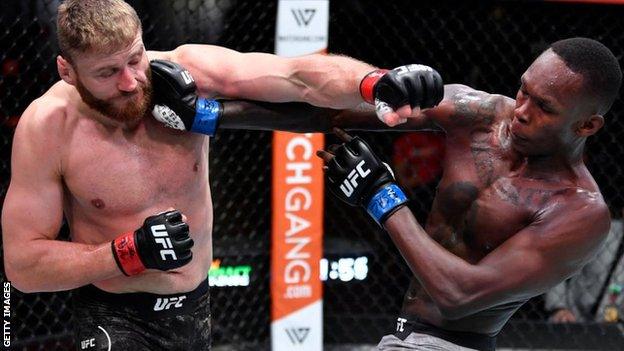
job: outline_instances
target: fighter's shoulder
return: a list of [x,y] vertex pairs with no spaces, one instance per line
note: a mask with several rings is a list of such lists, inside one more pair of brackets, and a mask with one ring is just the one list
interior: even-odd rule
[[500,120],[509,118],[512,114],[515,103],[513,99],[499,94],[494,94],[478,90],[465,85],[457,84],[450,84],[445,86],[445,94],[443,102],[450,113],[448,123],[453,125],[468,126],[491,125]]
[[547,199],[535,216],[533,223],[527,227],[529,233],[534,233],[538,236],[532,238],[529,245],[542,248],[551,254],[547,255],[557,260],[552,264],[569,265],[579,268],[593,258],[608,234],[611,222],[609,210],[599,191],[580,187],[571,186],[558,191]]
[[233,50],[219,46],[203,44],[184,44],[170,51],[148,51],[147,55],[150,60],[158,59],[171,61],[179,64],[189,71],[195,81],[199,93],[204,96],[209,97],[214,96],[215,92],[223,92],[228,86],[224,83],[236,70],[239,67],[236,62],[241,57],[239,53]]
[[598,189],[590,186],[574,186],[563,188],[555,192],[550,196],[545,204],[544,209],[547,212],[552,208],[554,212],[561,212],[566,214],[566,217],[573,218],[580,224],[583,223],[596,229],[606,226],[607,227],[597,231],[602,232],[608,230],[608,224],[610,220],[610,211],[602,195]]
[[24,136],[30,139],[45,134],[48,140],[52,137],[59,134],[68,120],[68,110],[71,104],[71,86],[61,80],[55,84],[41,96],[30,103],[20,118],[16,132],[16,137]]

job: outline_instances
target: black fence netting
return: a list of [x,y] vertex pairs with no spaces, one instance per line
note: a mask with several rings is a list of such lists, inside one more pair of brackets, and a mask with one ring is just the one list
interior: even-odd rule
[[[549,43],[565,37],[584,36],[598,39],[614,51],[621,63],[624,50],[624,6],[568,3],[469,1],[401,1],[343,0],[330,2],[329,52],[354,57],[381,67],[393,67],[408,63],[425,63],[439,70],[446,81],[466,84],[481,90],[515,96],[521,73]],[[213,345],[227,349],[268,349],[270,344],[270,221],[271,133],[250,131],[222,131],[211,141],[210,174],[215,211],[214,239],[215,259],[210,275],[212,290]],[[581,273],[548,294],[528,301],[514,316],[499,337],[499,346],[535,349],[555,348],[623,350],[621,324],[605,322],[605,305],[623,281],[615,279],[618,246],[622,235],[621,216],[624,205],[624,174],[621,161],[624,157],[622,112],[624,107],[620,96],[606,119],[606,127],[588,142],[587,161],[614,215],[611,239],[596,260]],[[346,344],[374,344],[392,329],[411,275],[390,239],[364,213],[345,206],[327,193],[326,197],[324,251],[321,273],[324,284],[324,342],[327,347],[346,348]],[[0,202],[4,199],[10,176],[11,139],[20,115],[32,100],[44,93],[58,78],[55,60],[58,51],[55,35],[56,0],[26,1],[11,0],[0,2]],[[273,52],[277,3],[273,1],[225,0],[128,1],[142,17],[146,48],[165,51],[183,43],[212,43],[243,51]],[[414,199],[409,203],[419,220],[425,220],[440,174],[440,158],[444,152],[444,135],[416,132],[412,133],[359,133],[374,145],[394,167],[398,179]],[[64,350],[73,348],[69,292],[28,294],[11,291],[11,344],[17,350]],[[575,323],[556,323],[558,310],[576,303],[589,307],[579,312]],[[68,236],[64,227],[60,238]],[[328,136],[328,144],[336,140]]]

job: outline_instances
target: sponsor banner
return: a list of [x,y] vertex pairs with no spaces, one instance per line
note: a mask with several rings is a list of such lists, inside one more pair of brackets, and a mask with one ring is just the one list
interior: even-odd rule
[[[323,147],[324,136],[320,134],[275,133],[273,140],[273,158],[272,203],[271,298],[272,323],[295,325],[299,328],[308,328],[310,335],[297,345],[272,342],[273,350],[292,350],[295,345],[302,350],[322,350],[322,285],[320,279],[319,262],[322,256],[323,183],[322,160],[315,156],[315,150]],[[300,311],[312,305],[321,306],[307,312],[305,319],[299,320]],[[273,341],[282,336],[272,334]],[[310,314],[315,310],[319,314]]]
[[[272,350],[322,350],[322,286],[319,276],[319,262],[322,256],[323,183],[322,160],[315,156],[315,150],[324,148],[324,136],[320,134],[300,134],[275,132],[273,140],[272,219],[271,283]],[[329,0],[279,0],[276,33],[276,55],[290,57],[326,51],[328,34]]]
[[276,54],[289,57],[325,51],[327,47],[329,12],[329,1],[325,0],[280,0],[278,4],[277,24],[276,33]]
[[[316,328],[310,327],[309,321],[317,318],[322,315],[322,302],[318,301],[294,313],[287,318],[275,321],[271,324],[272,346],[272,350],[294,350],[311,351],[322,350],[322,345],[317,344],[316,340],[322,340],[322,328]],[[309,342],[314,339],[316,342]]]

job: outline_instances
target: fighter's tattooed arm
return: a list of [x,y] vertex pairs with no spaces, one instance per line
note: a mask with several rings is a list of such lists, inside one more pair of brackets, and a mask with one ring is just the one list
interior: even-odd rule
[[485,92],[479,91],[463,86],[449,86],[448,91],[444,91],[453,105],[453,109],[449,117],[448,124],[460,126],[471,126],[477,128],[486,128],[492,124],[498,116],[511,112],[511,108],[513,100],[501,95],[491,94]]
[[512,112],[514,104],[513,99],[501,95],[491,94],[481,91],[476,90],[467,86],[459,84],[449,84],[445,86],[444,98],[439,105],[433,108],[423,110],[413,115],[408,121],[413,120],[422,121],[429,121],[445,130],[456,129],[463,129],[475,127],[484,127],[486,128],[496,120],[497,116],[504,116]]

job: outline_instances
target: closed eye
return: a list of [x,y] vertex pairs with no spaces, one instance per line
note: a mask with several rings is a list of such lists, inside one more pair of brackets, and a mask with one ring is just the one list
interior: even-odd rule
[[98,74],[98,77],[103,78],[108,78],[112,76],[116,73],[116,69],[109,69],[104,71],[103,71]]

